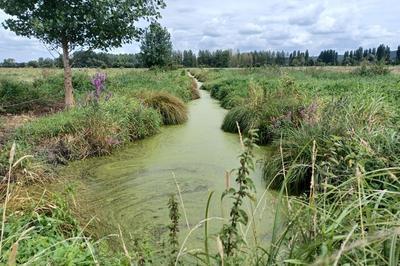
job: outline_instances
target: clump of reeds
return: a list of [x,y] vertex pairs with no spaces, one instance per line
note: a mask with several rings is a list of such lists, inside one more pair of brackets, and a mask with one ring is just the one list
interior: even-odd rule
[[238,133],[237,122],[243,131],[244,132],[248,132],[250,128],[255,127],[257,127],[259,123],[259,118],[256,111],[246,106],[239,106],[230,110],[225,117],[221,128],[226,132],[234,133]]
[[304,96],[299,93],[297,89],[296,84],[292,79],[286,78],[281,81],[281,87],[278,89],[265,89],[252,81],[248,87],[248,96],[242,103],[231,109],[226,116],[222,125],[222,129],[227,132],[237,133],[236,123],[238,123],[245,134],[252,128],[257,128],[259,132],[258,144],[270,144],[276,137],[280,135],[281,128],[286,125],[297,127],[304,123],[309,124],[316,123],[318,114],[318,105],[315,103],[309,103]]
[[[284,211],[286,219],[285,226],[281,227],[273,239],[270,247],[266,252],[268,259],[265,263],[269,265],[279,265],[285,262],[294,262],[305,265],[340,265],[349,264],[372,265],[397,265],[400,257],[400,243],[399,204],[400,194],[398,190],[400,186],[399,177],[400,168],[382,168],[367,172],[364,168],[361,161],[354,161],[354,174],[344,174],[338,176],[337,169],[326,167],[324,173],[317,174],[320,167],[316,161],[324,152],[319,150],[314,141],[310,151],[312,164],[310,171],[309,194],[304,197],[290,197],[278,207]],[[294,161],[292,165],[281,166],[286,174],[280,189],[280,198],[284,199],[291,173],[298,163]],[[343,181],[337,183],[338,178]]]
[[316,158],[316,169],[317,180],[321,181],[320,175],[325,174],[328,168],[337,176],[334,181],[336,185],[346,181],[346,177],[354,174],[354,164],[362,161],[363,168],[369,171],[398,165],[397,150],[392,148],[400,141],[393,122],[394,115],[381,98],[369,97],[361,94],[360,96],[340,98],[329,103],[322,110],[318,122],[314,123],[303,123],[298,127],[287,125],[282,128],[282,139],[273,143],[272,148],[275,152],[271,153],[264,167],[264,178],[274,188],[280,188],[284,179],[284,174],[282,170],[282,160],[286,169],[292,168],[287,175],[287,186],[289,191],[300,193],[308,189],[308,184],[311,177],[311,147],[315,141],[321,155]]
[[190,88],[192,97],[192,100],[200,99],[201,95],[200,97],[200,92],[199,90],[197,81],[193,78],[192,81]]
[[155,109],[161,114],[163,121],[164,125],[174,125],[181,124],[187,121],[188,117],[188,111],[186,106],[184,102],[178,98],[166,92],[152,92],[144,94],[144,101],[145,105]]

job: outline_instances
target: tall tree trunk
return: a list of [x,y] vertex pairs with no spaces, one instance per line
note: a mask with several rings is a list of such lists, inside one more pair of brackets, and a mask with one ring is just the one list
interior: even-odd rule
[[69,48],[68,41],[64,41],[62,45],[63,51],[63,55],[64,75],[64,79],[65,99],[65,108],[69,108],[73,107],[75,103],[74,100],[73,90],[72,79],[72,72],[70,63],[69,52]]

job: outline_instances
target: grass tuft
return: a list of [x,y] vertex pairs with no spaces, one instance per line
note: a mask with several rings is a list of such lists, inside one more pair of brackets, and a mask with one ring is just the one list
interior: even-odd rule
[[178,98],[166,92],[154,92],[150,93],[146,93],[142,96],[144,99],[144,104],[156,110],[161,114],[163,121],[164,125],[174,125],[181,124],[187,121],[188,117],[188,111],[186,106],[184,102]]

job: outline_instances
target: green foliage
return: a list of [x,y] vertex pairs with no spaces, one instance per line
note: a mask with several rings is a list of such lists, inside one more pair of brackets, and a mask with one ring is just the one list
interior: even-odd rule
[[252,199],[255,189],[253,181],[249,176],[251,170],[254,170],[254,161],[253,149],[257,147],[255,143],[257,139],[257,135],[256,131],[250,130],[249,133],[249,138],[247,138],[243,141],[244,149],[243,153],[239,157],[240,163],[241,165],[237,172],[237,175],[235,181],[238,187],[237,189],[233,188],[228,188],[223,194],[221,199],[228,195],[230,195],[233,202],[230,212],[229,224],[224,224],[220,234],[226,256],[231,257],[237,251],[238,245],[242,243],[243,241],[239,232],[239,224],[247,225],[249,219],[247,214],[242,205],[243,205],[245,199]]
[[169,216],[171,223],[168,228],[169,228],[169,245],[171,250],[170,259],[170,265],[175,265],[175,261],[178,253],[179,243],[178,239],[179,227],[179,219],[180,217],[178,203],[174,194],[170,196],[169,202],[168,200]]
[[[284,77],[280,82],[279,89],[272,88],[262,89],[259,84],[249,83],[247,95],[245,99],[237,100],[242,102],[229,111],[223,122],[222,129],[228,132],[237,133],[236,121],[245,134],[251,128],[257,128],[259,132],[258,144],[269,144],[275,137],[280,135],[280,128],[288,124],[296,126],[303,122],[308,123],[314,123],[317,107],[315,103],[308,104],[308,101],[304,95],[300,94],[295,82],[291,79]],[[227,95],[235,94],[228,90]],[[225,95],[225,99],[229,97]]]
[[390,71],[385,65],[380,63],[376,64],[369,65],[368,63],[363,63],[360,67],[354,70],[354,74],[362,76],[369,76],[382,75],[386,75],[390,73]]
[[187,108],[184,102],[178,98],[165,92],[153,92],[155,93],[144,94],[144,104],[158,111],[162,115],[164,125],[172,125],[181,124],[187,121],[188,117],[188,113]]
[[110,153],[114,148],[130,141],[140,139],[155,134],[159,129],[161,120],[159,115],[155,110],[146,108],[136,101],[121,97],[122,98],[114,98],[109,101],[104,102],[97,108],[90,106],[77,108],[38,119],[19,128],[16,133],[16,138],[21,141],[29,143],[32,147],[36,147],[39,153],[44,152],[48,160],[57,162],[61,162],[85,158],[89,156],[101,155]]
[[259,119],[257,116],[256,111],[249,108],[245,106],[239,106],[230,110],[226,116],[225,117],[222,125],[222,129],[227,132],[236,133],[238,133],[238,129],[237,124],[238,123],[240,128],[243,132],[247,132],[252,128],[256,128],[258,127]]
[[0,112],[9,113],[16,113],[25,111],[31,109],[32,106],[39,105],[44,105],[44,100],[40,96],[37,90],[35,90],[31,84],[27,82],[19,81],[8,79],[0,80]]
[[108,257],[109,254],[105,252],[102,242],[96,242],[92,239],[84,235],[78,223],[71,212],[70,207],[64,196],[50,195],[45,198],[42,197],[38,202],[32,202],[31,206],[27,206],[21,211],[13,211],[7,215],[7,221],[5,225],[2,255],[0,258],[0,264],[12,263],[12,261],[18,265],[25,263],[29,265],[43,265],[47,264],[58,265],[70,265],[74,264],[85,265],[93,265],[96,261],[100,260],[106,263],[118,263],[118,256],[114,258]]
[[396,53],[396,64],[400,64],[400,45],[399,45],[397,50]]
[[167,66],[171,62],[172,50],[172,43],[170,39],[170,35],[167,29],[162,27],[159,23],[153,21],[150,25],[145,34],[141,44],[141,59],[145,67],[152,67],[156,66],[160,67]]
[[191,87],[191,80],[186,76],[182,76],[178,70],[170,71],[134,71],[130,70],[127,72],[122,74],[118,72],[114,75],[109,77],[109,83],[108,88],[112,93],[132,97],[136,97],[143,92],[154,92],[165,91],[179,98],[185,102],[192,100]]
[[[46,77],[41,78],[34,81],[33,85],[41,91],[46,91],[50,94],[56,95],[62,99],[64,82],[64,76],[61,74],[54,75],[49,75]],[[72,80],[73,85],[75,89],[76,93],[81,94],[84,92],[89,92],[92,88],[90,81],[90,77],[88,73],[83,71],[75,71]]]
[[65,43],[70,44],[72,49],[78,46],[82,46],[101,49],[107,49],[110,47],[118,47],[138,37],[142,30],[135,25],[138,20],[142,18],[153,18],[159,16],[158,10],[165,5],[163,1],[126,1],[122,2],[113,0],[101,1],[61,1],[56,4],[52,2],[33,0],[20,2],[15,6],[15,1],[3,0],[0,3],[0,8],[13,17],[6,20],[4,24],[7,28],[22,36],[35,37],[48,44],[56,46],[60,46]]
[[[394,123],[394,115],[387,106],[383,99],[360,94],[360,95],[341,98],[328,104],[321,110],[321,114],[315,124],[304,124],[299,127],[286,126],[283,130],[283,139],[275,142],[273,146],[276,151],[264,166],[264,177],[273,188],[280,188],[286,176],[286,185],[291,192],[298,193],[308,189],[312,173],[318,182],[322,182],[320,176],[326,175],[327,171],[331,171],[335,178],[331,183],[337,185],[344,181],[346,177],[355,173],[355,163],[361,165],[366,171],[395,166],[397,165],[396,155],[398,151],[393,148],[399,140]],[[312,162],[311,149],[315,140],[317,148],[321,155]],[[315,167],[314,172],[310,171],[313,164]],[[282,147],[282,153],[278,150]]]
[[[50,112],[53,109],[59,109],[61,103],[63,99],[63,89],[64,79],[62,74],[52,74],[36,79],[32,82],[25,81],[12,78],[5,78],[0,80],[0,112],[18,114],[23,112],[32,111],[40,113]],[[76,90],[77,95],[81,97],[83,93],[88,91],[92,88],[89,76],[86,72],[79,71],[74,74],[72,82]]]

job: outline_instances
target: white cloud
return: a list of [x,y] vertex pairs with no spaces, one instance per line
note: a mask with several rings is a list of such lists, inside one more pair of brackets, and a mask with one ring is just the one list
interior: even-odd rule
[[[162,11],[163,18],[160,22],[170,30],[175,49],[222,49],[227,48],[244,50],[265,49],[284,50],[288,51],[309,49],[312,54],[317,54],[322,49],[338,49],[339,53],[347,49],[354,49],[361,45],[365,47],[372,47],[384,43],[390,45],[393,49],[399,45],[399,25],[398,15],[400,11],[398,0],[390,0],[384,1],[385,9],[382,9],[382,0],[289,0],[285,1],[275,0],[266,1],[262,0],[233,1],[229,0],[166,0],[167,8]],[[1,28],[0,33],[0,60],[11,56],[19,60],[28,60],[41,56],[46,57],[50,56],[46,49],[42,47],[38,41],[20,37]],[[130,44],[114,50],[114,52],[139,52],[139,44]],[[4,20],[5,14],[0,11],[0,21]]]

